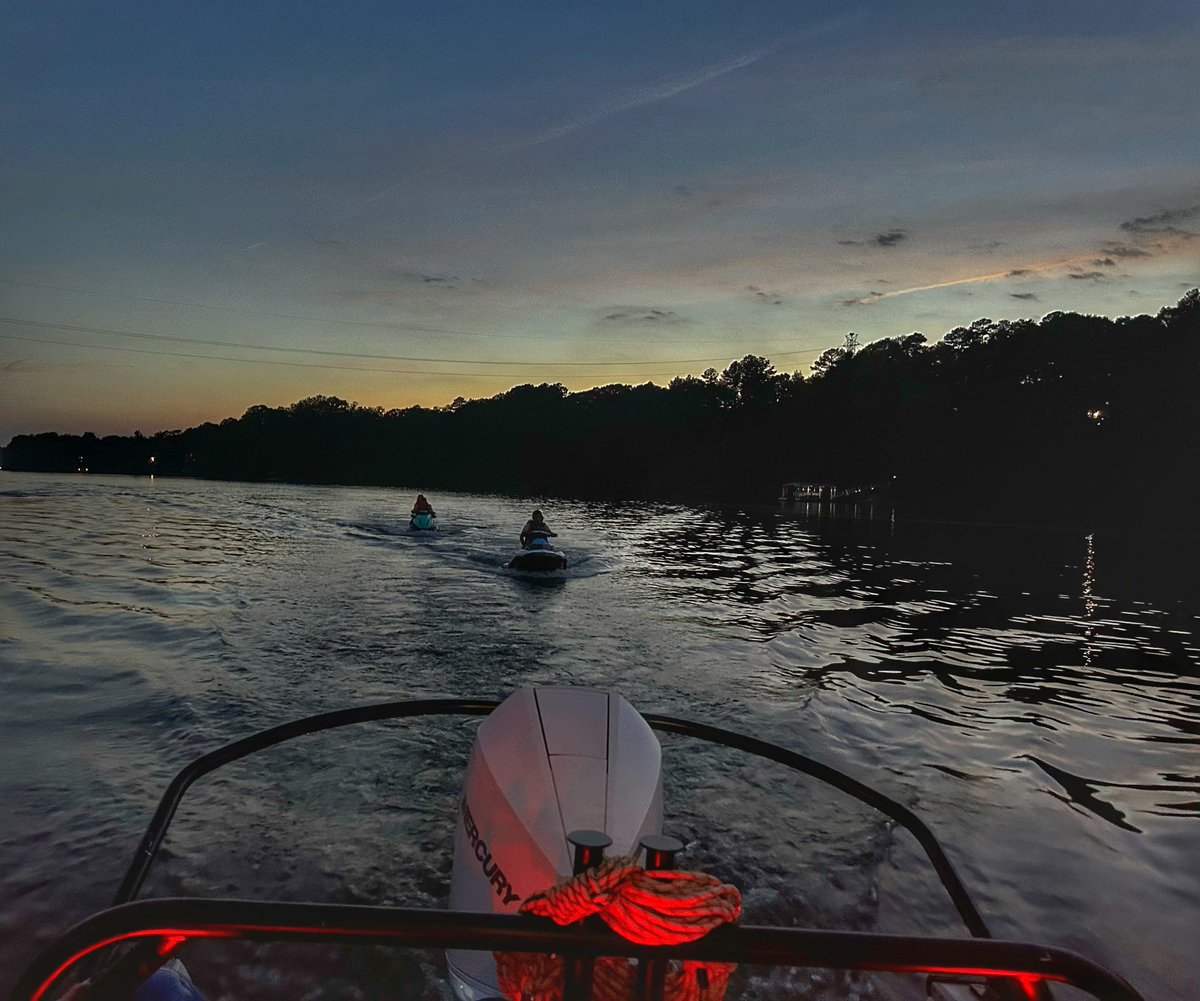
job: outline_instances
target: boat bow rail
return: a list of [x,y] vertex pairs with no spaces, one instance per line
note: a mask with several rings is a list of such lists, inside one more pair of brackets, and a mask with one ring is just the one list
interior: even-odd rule
[[82,922],[44,950],[22,976],[11,996],[12,1001],[42,1001],[73,964],[108,946],[149,940],[161,955],[185,940],[337,941],[349,944],[391,944],[415,948],[465,948],[498,951],[553,953],[582,961],[605,957],[628,957],[644,961],[671,959],[1002,979],[1017,989],[1016,997],[1036,998],[1039,985],[1049,981],[1070,984],[1103,1001],[1142,1001],[1141,996],[1121,978],[1073,952],[1033,944],[989,939],[957,939],[750,926],[725,926],[694,942],[666,947],[637,946],[590,920],[565,928],[535,917],[421,909],[212,899],[151,899],[113,907]]
[[11,1001],[41,1001],[76,963],[122,942],[138,945],[129,955],[166,957],[177,945],[192,939],[230,939],[391,944],[404,947],[554,953],[587,963],[599,957],[629,957],[647,961],[671,959],[920,974],[981,979],[1002,989],[1004,998],[1046,999],[1048,982],[1068,983],[1104,1001],[1142,1001],[1136,990],[1118,976],[1074,952],[1026,943],[994,940],[965,887],[930,829],[908,808],[841,771],[806,756],[751,737],[678,718],[642,713],[653,729],[696,738],[770,759],[825,783],[879,810],[917,838],[972,938],[946,938],[736,925],[716,929],[700,940],[683,945],[648,947],[627,942],[593,919],[563,928],[541,918],[460,911],[219,899],[135,899],[155,859],[182,798],[193,782],[222,765],[297,737],[359,723],[447,715],[487,716],[500,704],[494,700],[440,699],[391,702],[314,715],[257,733],[208,753],[182,769],[164,793],[119,887],[112,907],[81,922],[47,946],[23,972],[10,996]]

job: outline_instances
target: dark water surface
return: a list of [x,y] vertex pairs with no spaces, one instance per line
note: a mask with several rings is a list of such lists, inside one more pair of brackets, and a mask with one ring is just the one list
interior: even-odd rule
[[[433,537],[405,532],[413,492],[0,473],[0,995],[36,946],[109,900],[160,793],[180,766],[213,747],[296,716],[378,701],[441,695],[500,697],[527,683],[612,686],[643,710],[680,715],[765,737],[843,768],[917,810],[944,843],[996,935],[1074,947],[1128,977],[1152,1001],[1182,1001],[1200,994],[1200,586],[1195,539],[867,520],[823,520],[780,513],[554,502],[542,504],[573,564],[563,579],[542,585],[502,569],[531,505],[503,497],[432,495],[444,530]],[[309,738],[231,766],[190,792],[143,895],[183,894],[444,905],[456,794],[474,721],[372,725]],[[741,886],[751,921],[902,932],[960,932],[953,911],[909,838],[839,795],[736,755],[665,737],[668,829],[690,841],[687,860]],[[222,966],[198,960],[210,1000],[278,994],[287,982],[253,949]],[[891,995],[868,977],[746,982],[744,996],[865,998]],[[435,956],[414,965],[409,990],[345,987],[333,997],[444,997]]]

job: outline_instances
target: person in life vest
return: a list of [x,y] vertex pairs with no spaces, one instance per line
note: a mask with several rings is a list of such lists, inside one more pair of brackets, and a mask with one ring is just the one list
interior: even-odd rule
[[419,494],[411,511],[411,515],[415,517],[420,514],[426,514],[432,517],[436,517],[434,510],[423,494]]
[[520,543],[523,548],[528,548],[535,538],[557,537],[557,534],[552,531],[544,520],[542,512],[538,510],[534,510],[530,519],[525,525],[520,534]]

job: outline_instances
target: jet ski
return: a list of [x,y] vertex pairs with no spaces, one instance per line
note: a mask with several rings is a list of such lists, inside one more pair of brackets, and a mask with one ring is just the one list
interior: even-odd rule
[[426,512],[422,512],[414,515],[410,518],[409,527],[409,531],[437,531],[437,526],[436,515]]
[[550,572],[565,569],[567,565],[567,558],[564,552],[553,547],[545,533],[534,533],[528,544],[516,552],[507,565],[509,569],[537,572]]
[[[204,943],[239,940],[445,951],[449,985],[458,1001],[554,997],[574,1001],[619,997],[637,1001],[762,997],[767,975],[789,985],[810,970],[864,971],[890,996],[908,996],[914,974],[926,978],[922,995],[947,1001],[1053,1001],[1086,996],[1108,1001],[1144,1001],[1138,991],[1116,974],[1072,951],[1032,943],[995,940],[959,875],[929,828],[907,807],[835,767],[759,739],[680,718],[640,712],[614,692],[564,687],[521,688],[502,702],[479,699],[443,699],[391,702],[333,711],[283,724],[215,749],[184,768],[165,791],[110,906],[47,943],[18,977],[9,1001],[56,1001],[85,976],[89,985],[71,1001],[123,1001],[192,944],[211,965]],[[224,765],[292,739],[345,726],[433,716],[483,716],[464,773],[463,794],[455,807],[449,909],[211,898],[136,899],[191,783]],[[782,764],[876,809],[916,839],[966,928],[966,935],[939,937],[742,924],[738,891],[707,874],[686,872],[683,843],[664,834],[663,761],[659,734],[700,740]],[[409,996],[405,983],[370,984],[367,996]],[[668,905],[660,908],[646,887],[654,885]],[[564,917],[566,905],[596,917]],[[1056,995],[1058,983],[1078,989]],[[624,899],[625,918],[614,909]]]

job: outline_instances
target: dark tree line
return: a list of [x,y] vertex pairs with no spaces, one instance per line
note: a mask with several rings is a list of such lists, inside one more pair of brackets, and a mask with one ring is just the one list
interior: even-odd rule
[[930,345],[920,333],[824,352],[807,376],[778,373],[767,359],[749,355],[723,370],[673,380],[667,387],[610,385],[570,394],[561,384],[522,385],[489,399],[455,401],[447,407],[382,410],[319,395],[282,408],[254,406],[239,418],[143,437],[42,434],[17,436],[4,450],[3,465],[9,469],[163,474],[229,479],[388,485],[573,497],[753,502],[773,500],[783,481],[803,480],[867,486],[902,505],[979,516],[1124,516],[1178,508],[1200,502],[1195,441],[1200,430],[1200,290],[1155,314],[1115,319],[1055,311],[1038,321],[980,319]]

